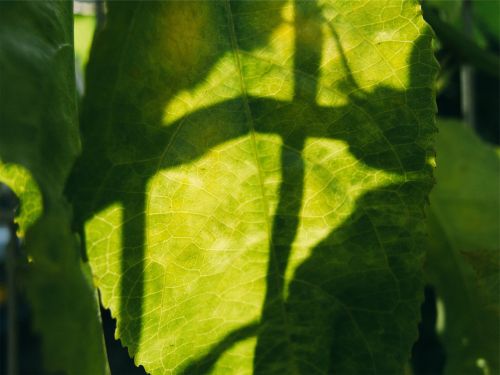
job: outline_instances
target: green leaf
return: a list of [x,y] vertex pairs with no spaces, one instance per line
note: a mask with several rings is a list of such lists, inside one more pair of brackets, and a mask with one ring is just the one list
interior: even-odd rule
[[17,164],[2,163],[0,159],[0,180],[5,184],[11,188],[16,195],[20,202],[22,202],[22,206],[20,210],[19,209],[16,216],[17,232],[17,236],[22,239],[25,235],[26,229],[35,223],[42,213],[42,198],[41,193],[36,183],[28,170]]
[[500,42],[500,26],[499,22],[500,12],[500,3],[497,1],[481,0],[473,3],[474,15],[479,25],[478,26],[482,29],[483,33],[485,33],[496,38],[497,43]]
[[46,211],[41,219],[36,222],[27,232],[25,240],[30,259],[24,276],[26,280],[26,291],[33,310],[35,328],[42,334],[45,365],[49,370],[62,371],[66,374],[109,374],[99,309],[99,303],[88,264],[81,261],[79,242],[69,225],[71,220],[69,207],[62,205]]
[[118,320],[117,335],[149,373],[219,373],[314,374],[402,373],[414,340],[422,296],[423,206],[432,183],[433,81],[437,68],[431,52],[431,33],[423,21],[418,3],[410,1],[324,1],[246,1],[110,2],[106,27],[96,38],[87,70],[87,94],[82,112],[83,153],[69,184],[79,219],[85,226],[87,253],[105,305]]
[[96,21],[94,16],[82,15],[74,15],[74,35],[75,33],[74,41],[74,45],[76,58],[76,62],[78,65],[80,70],[83,72],[85,71],[85,67],[88,59],[93,36],[95,28]]
[[480,307],[498,315],[500,312],[500,259],[498,255],[499,251],[497,250],[475,250],[477,251],[462,252],[462,254],[465,258],[465,261],[475,270],[477,284],[479,288],[478,293],[482,294],[483,303]]
[[438,123],[440,132],[436,143],[438,167],[435,172],[437,183],[430,197],[429,218],[430,248],[427,263],[429,281],[434,284],[441,301],[441,322],[437,328],[443,338],[446,352],[446,374],[494,374],[499,372],[500,328],[499,313],[500,277],[498,261],[499,243],[498,230],[500,226],[499,199],[500,184],[498,178],[499,157],[493,148],[482,141],[460,122],[452,120],[442,120]]
[[493,37],[493,39],[497,44],[500,43],[500,25],[498,21],[500,14],[500,3],[497,1],[481,0],[473,3],[474,7],[473,8],[475,18],[479,28],[483,34],[487,37]]
[[77,238],[70,231],[71,211],[63,196],[63,189],[70,170],[79,151],[79,141],[76,112],[72,22],[72,2],[13,1],[0,4],[0,75],[0,180],[8,184],[18,195],[21,201],[21,213],[18,219],[19,235],[25,238],[29,262],[24,275],[22,267],[17,267],[19,278],[24,280],[33,310],[35,328],[41,333],[44,344],[43,350],[47,368],[54,371],[62,371],[69,374],[103,374],[108,373],[95,290],[81,263]]

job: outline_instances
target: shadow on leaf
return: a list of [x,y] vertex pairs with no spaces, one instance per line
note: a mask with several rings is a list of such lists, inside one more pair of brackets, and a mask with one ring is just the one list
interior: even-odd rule
[[[78,191],[72,198],[81,224],[115,201],[124,207],[120,293],[119,330],[131,354],[137,353],[143,332],[144,293],[146,213],[149,208],[148,183],[160,172],[193,162],[223,143],[254,134],[278,135],[281,139],[279,199],[271,227],[265,294],[259,323],[245,325],[227,334],[204,355],[187,363],[182,373],[199,374],[209,372],[221,356],[240,341],[256,335],[254,373],[392,373],[400,371],[415,335],[421,289],[420,275],[422,208],[431,184],[431,172],[426,160],[429,155],[428,140],[435,130],[427,124],[432,121],[433,105],[428,73],[435,68],[424,63],[431,60],[430,35],[423,35],[416,41],[411,61],[411,76],[408,90],[404,91],[378,85],[369,94],[358,86],[351,72],[333,23],[324,21],[321,8],[313,1],[296,1],[295,6],[295,38],[293,101],[281,101],[244,95],[188,114],[169,126],[163,124],[163,110],[177,93],[201,82],[222,54],[234,48],[239,39],[226,42],[212,34],[224,32],[237,36],[255,28],[255,15],[272,14],[266,28],[252,40],[243,38],[238,48],[249,50],[266,43],[271,32],[281,20],[276,15],[280,2],[175,2],[111,4],[109,26],[97,40],[91,59],[98,62],[88,67],[89,90],[83,113],[83,154],[75,170],[68,191]],[[305,165],[304,148],[310,138],[342,140],[358,163],[393,174],[394,181],[361,194],[354,203],[354,211],[312,249],[310,255],[296,268],[287,286],[285,277],[293,244],[299,229],[304,196]],[[345,91],[350,103],[337,107],[318,106],[316,98],[325,22],[336,41],[345,75]],[[159,47],[164,57],[174,48],[185,54],[178,64],[165,63],[165,68],[147,71],[148,64]],[[129,20],[159,17],[163,12],[168,15],[164,25],[169,31],[162,46],[158,47],[158,23],[140,24]],[[182,21],[195,16],[200,26],[184,37]],[[205,21],[215,19],[228,26],[207,34]],[[125,64],[119,58],[129,45],[142,45]],[[193,61],[191,47],[186,41],[200,44],[200,56]],[[103,89],[100,82],[109,74],[113,84]],[[121,29],[130,30],[125,34],[116,34]],[[136,34],[134,27],[146,29]],[[331,189],[337,189],[332,178]]]

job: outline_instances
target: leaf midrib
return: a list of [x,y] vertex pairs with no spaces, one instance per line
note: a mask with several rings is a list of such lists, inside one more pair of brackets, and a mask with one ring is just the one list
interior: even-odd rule
[[[258,170],[259,184],[261,192],[264,209],[264,216],[267,227],[268,243],[270,255],[273,259],[272,264],[277,266],[278,262],[276,256],[274,245],[272,242],[272,224],[269,219],[269,204],[266,197],[264,186],[264,179],[258,155],[256,141],[256,134],[254,122],[249,103],[246,86],[244,81],[241,62],[238,51],[240,50],[238,45],[233,16],[229,0],[225,0],[225,5],[227,16],[231,47],[239,75],[241,91],[241,97],[250,129],[251,138],[256,164]],[[287,345],[289,362],[288,363],[292,374],[300,374],[291,349],[292,345],[290,338],[287,316],[284,304],[281,301],[280,305],[283,319]],[[275,269],[275,274],[277,278],[282,277],[279,273],[279,269]]]

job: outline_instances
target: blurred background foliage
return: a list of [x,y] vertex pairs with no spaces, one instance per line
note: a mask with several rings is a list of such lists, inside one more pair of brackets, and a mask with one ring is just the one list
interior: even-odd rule
[[500,256],[500,219],[499,139],[500,67],[499,59],[500,43],[500,2],[487,0],[425,0],[422,4],[425,17],[436,33],[435,54],[441,66],[436,88],[438,109],[437,124],[439,131],[436,141],[437,167],[435,171],[436,184],[430,196],[430,204],[427,209],[429,239],[427,260],[425,269],[427,278],[426,299],[422,307],[422,322],[420,326],[420,339],[414,346],[412,362],[414,374],[498,374],[500,354]]
[[[499,26],[500,2],[496,1],[482,0],[484,1],[477,1],[469,2],[471,8],[473,20],[472,29],[473,27],[473,40],[482,47],[487,47],[489,40],[496,38],[497,42],[500,35]],[[456,29],[461,30],[466,26],[464,20],[464,9],[468,6],[466,1],[440,0],[428,0],[427,3],[432,8],[438,9],[443,21]]]
[[[425,18],[436,32],[435,53],[441,67],[436,86],[438,107],[437,124],[439,131],[436,142],[437,166],[435,173],[436,184],[431,194],[427,211],[429,234],[428,255],[425,267],[427,282],[420,326],[420,337],[414,346],[408,373],[417,375],[446,374],[476,374],[491,375],[500,373],[500,252],[500,153],[499,149],[500,99],[500,0],[423,0],[422,4]],[[84,74],[95,29],[102,24],[104,11],[103,3],[76,2],[74,24],[77,86],[81,96],[84,92]],[[40,343],[31,326],[30,308],[19,295],[19,350],[23,355],[18,368],[21,374],[35,374],[44,373],[41,366]],[[114,336],[115,323],[107,311],[102,310],[104,331],[111,370],[113,374],[144,374],[142,367],[136,367]],[[8,219],[2,216],[0,222],[0,346],[4,347],[7,335],[5,273]],[[12,201],[4,191],[0,196],[1,212],[7,212]],[[0,351],[0,373],[5,373],[6,352]]]

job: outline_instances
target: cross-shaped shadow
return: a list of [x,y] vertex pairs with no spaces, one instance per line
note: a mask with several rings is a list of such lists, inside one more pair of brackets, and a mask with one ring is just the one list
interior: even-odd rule
[[[157,14],[164,14],[172,22],[186,22],[207,13],[220,18],[222,29],[236,37],[226,46],[248,51],[267,42],[271,31],[280,23],[281,2],[218,1],[202,3],[188,2],[111,3],[109,26],[96,41],[91,60],[97,61],[126,56],[130,61],[111,61],[107,67],[95,63],[88,68],[88,98],[82,110],[83,154],[76,167],[68,191],[78,191],[72,198],[80,224],[114,202],[120,202],[124,209],[120,316],[129,316],[128,324],[119,321],[121,332],[139,342],[143,323],[144,263],[148,183],[160,171],[193,162],[218,145],[253,133],[278,135],[281,139],[281,181],[278,204],[272,223],[265,296],[260,321],[242,327],[227,335],[204,356],[188,363],[183,373],[201,374],[209,371],[223,354],[240,340],[257,335],[254,363],[255,373],[349,373],[349,366],[367,372],[391,373],[403,360],[409,344],[404,340],[417,329],[407,325],[418,318],[418,307],[415,301],[420,292],[419,270],[422,206],[431,183],[431,171],[426,162],[429,155],[428,140],[432,133],[433,106],[429,75],[435,68],[426,62],[431,61],[430,35],[422,35],[413,46],[410,83],[405,91],[379,85],[369,93],[358,86],[350,69],[333,21],[327,23],[316,1],[297,1],[294,6],[295,15],[294,92],[292,101],[280,101],[246,95],[191,112],[167,127],[163,123],[163,110],[179,91],[196,86],[226,50],[196,50],[201,56],[194,62],[188,59],[191,49],[186,50],[186,63],[195,67],[165,67],[170,74],[163,78],[161,69],[147,72],[148,46],[155,46],[158,30]],[[392,184],[366,192],[357,199],[354,211],[310,252],[310,256],[297,267],[289,286],[285,285],[285,276],[293,243],[298,231],[304,194],[304,147],[309,138],[343,140],[359,163],[401,177]],[[335,40],[345,72],[343,83],[349,103],[336,107],[319,106],[316,100],[325,26]],[[124,56],[118,51],[133,43],[137,29],[146,51],[127,51]],[[204,43],[203,26],[200,33],[185,36],[190,44]],[[252,21],[252,13],[267,19],[265,30],[260,30]],[[111,36],[127,22],[129,33],[113,41]],[[170,42],[182,52],[182,40],[175,39],[175,27]],[[100,80],[108,76],[113,83],[113,88],[102,88]],[[151,17],[151,24],[134,24],[135,20]],[[255,36],[250,40],[238,37],[253,30]],[[171,73],[177,70],[180,78],[173,81]],[[126,74],[131,87],[121,81]],[[129,350],[134,353],[138,348],[131,343]]]

